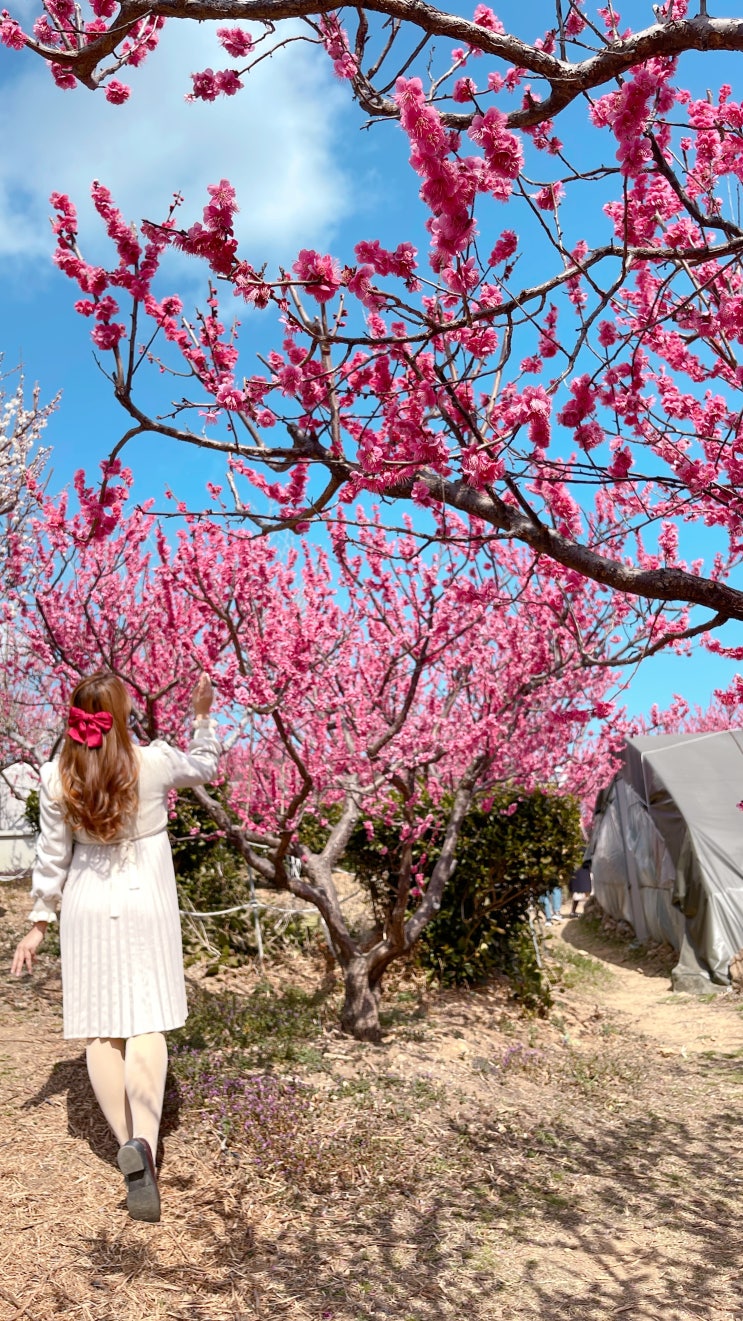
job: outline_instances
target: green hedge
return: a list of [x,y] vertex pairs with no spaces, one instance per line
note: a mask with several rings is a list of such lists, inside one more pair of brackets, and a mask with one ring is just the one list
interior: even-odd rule
[[40,795],[38,789],[33,789],[29,791],[25,805],[24,814],[27,821],[33,830],[38,834],[40,827]]
[[[548,1001],[541,978],[533,938],[527,922],[528,905],[554,885],[566,885],[582,857],[583,846],[578,805],[574,799],[538,791],[528,794],[505,790],[470,810],[463,825],[456,852],[457,866],[444,892],[440,911],[420,936],[418,959],[444,984],[479,983],[495,972],[507,973],[519,1000],[536,1008]],[[344,863],[367,889],[378,920],[383,924],[394,895],[400,860],[400,824],[375,821],[372,839],[363,824],[354,833]],[[432,826],[414,852],[417,861],[425,854],[424,875],[430,877],[443,833],[443,814],[436,812]]]
[[[212,819],[200,805],[190,790],[181,790],[177,797],[174,817],[168,822],[180,907],[198,912],[210,912],[229,908],[250,902],[250,891],[246,865],[236,850],[219,835]],[[253,951],[253,924],[249,912],[244,911],[208,920],[204,926],[210,941],[225,956],[231,952],[244,953]],[[184,941],[187,947],[198,947],[198,942],[188,924],[184,921]]]

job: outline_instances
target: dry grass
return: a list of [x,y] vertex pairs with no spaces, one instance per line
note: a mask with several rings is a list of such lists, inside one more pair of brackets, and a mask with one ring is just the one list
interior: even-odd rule
[[[275,1077],[288,1093],[266,1153],[238,1126],[224,1138],[207,1101],[184,1103],[188,1082],[175,1085],[164,1123],[163,1220],[155,1227],[128,1220],[110,1137],[90,1098],[80,1045],[62,1042],[56,963],[44,959],[33,982],[3,979],[0,1006],[0,1319],[88,1318],[92,1321],[278,1321],[350,1321],[394,1317],[399,1321],[508,1321],[512,1318],[742,1321],[743,1279],[738,1268],[743,1215],[737,1196],[743,1152],[738,1119],[743,1086],[740,1020],[732,1007],[690,1005],[723,1025],[731,1050],[687,1059],[623,1028],[602,1002],[603,979],[567,959],[573,977],[549,1023],[519,1018],[501,990],[437,995],[415,980],[400,979],[388,995],[388,1034],[383,1047],[363,1046],[340,1036],[333,1025],[337,992],[329,985],[315,997],[323,968],[291,954],[258,996],[255,974],[237,969],[193,986],[193,996],[217,996],[196,1014],[207,1025],[209,1004],[252,1004],[238,1048],[220,1047],[216,1074]],[[3,959],[22,925],[23,898],[4,886]],[[296,1031],[279,1010],[297,1004]],[[175,1063],[186,1078],[196,1053]],[[290,1045],[301,1031],[305,1053]],[[249,1025],[263,1040],[244,1040]]]

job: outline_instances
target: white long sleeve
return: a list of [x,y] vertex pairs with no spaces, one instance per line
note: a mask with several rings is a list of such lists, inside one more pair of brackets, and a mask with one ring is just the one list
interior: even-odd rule
[[158,769],[167,789],[179,789],[208,783],[216,773],[221,747],[216,734],[216,725],[210,717],[197,717],[194,722],[194,728],[187,753],[160,740],[156,740],[146,751],[153,756],[157,753],[160,763]]
[[55,798],[51,786],[58,780],[55,762],[44,764],[40,773],[40,831],[37,843],[36,859],[32,874],[31,894],[35,902],[33,910],[29,915],[31,921],[54,921],[71,860],[74,840],[71,828],[63,817],[60,802]]

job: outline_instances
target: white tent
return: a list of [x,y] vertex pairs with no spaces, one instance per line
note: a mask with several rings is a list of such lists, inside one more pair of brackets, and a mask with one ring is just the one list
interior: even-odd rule
[[29,873],[33,865],[35,853],[36,835],[24,816],[26,800],[30,791],[38,787],[38,775],[32,768],[23,763],[18,763],[0,771],[0,881],[23,876]]
[[627,740],[623,769],[599,799],[590,842],[594,890],[602,907],[613,916],[630,922],[640,940],[667,940],[680,952],[672,977],[675,989],[697,992],[729,985],[729,964],[743,946],[743,810],[743,730],[701,734],[648,736]]

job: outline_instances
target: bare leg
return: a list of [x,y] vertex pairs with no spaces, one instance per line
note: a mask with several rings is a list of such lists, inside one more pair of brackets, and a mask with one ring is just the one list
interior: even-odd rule
[[154,1158],[156,1153],[162,1109],[168,1060],[167,1044],[164,1035],[158,1031],[132,1037],[127,1040],[124,1061],[124,1079],[126,1095],[131,1112],[131,1128],[128,1135],[143,1138],[148,1142]]
[[121,1039],[95,1038],[87,1043],[86,1054],[88,1073],[95,1096],[102,1111],[119,1144],[125,1143],[132,1135],[132,1118],[125,1088],[125,1042]]

